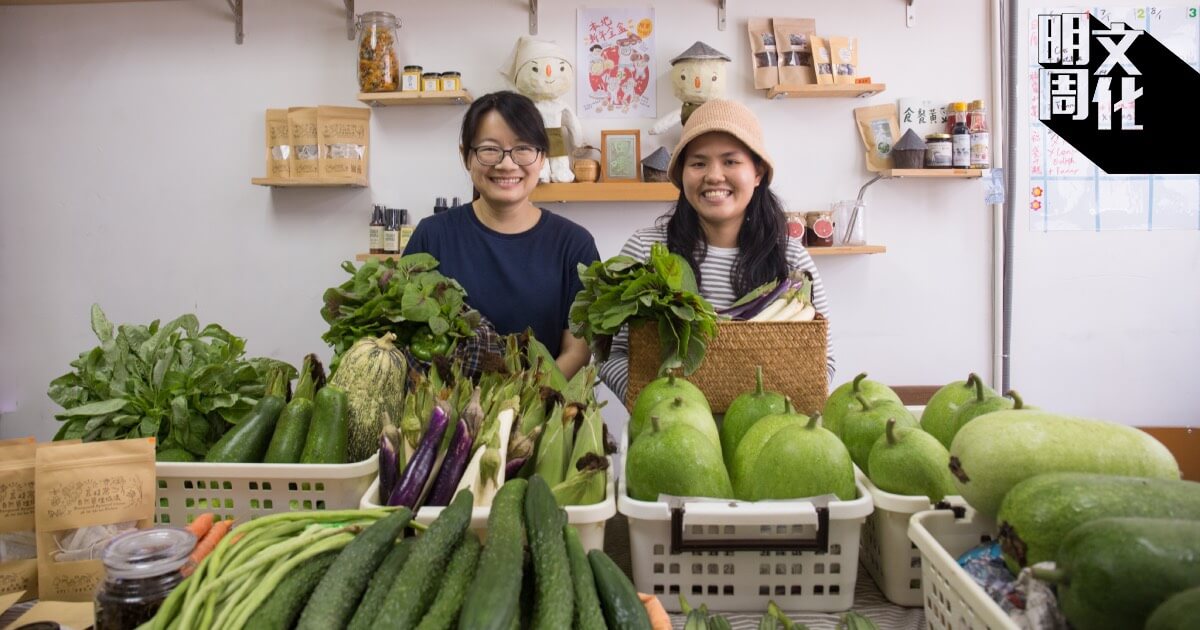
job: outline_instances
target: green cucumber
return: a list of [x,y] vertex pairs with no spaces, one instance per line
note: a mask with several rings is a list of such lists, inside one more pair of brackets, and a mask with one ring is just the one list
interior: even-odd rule
[[205,457],[205,462],[216,463],[256,463],[261,462],[270,442],[277,422],[286,404],[281,396],[266,395],[260,399],[253,409],[235,426],[226,432],[208,451]]
[[480,558],[478,567],[460,614],[459,623],[461,628],[488,630],[508,630],[518,617],[524,558],[524,527],[522,517],[527,481],[519,478],[505,482],[494,497],[488,520],[488,538]]
[[479,557],[481,545],[477,536],[472,532],[468,531],[450,559],[437,595],[432,605],[419,624],[416,630],[448,630],[454,626],[468,587],[474,575]]
[[1200,619],[1200,587],[1196,587],[1174,594],[1162,604],[1158,606],[1147,620],[1145,630],[1194,630],[1196,626],[1196,620]]
[[304,608],[312,592],[316,587],[322,576],[334,562],[338,555],[338,551],[330,551],[312,557],[298,565],[295,569],[283,578],[263,603],[247,620],[245,627],[266,630],[287,630],[292,627]]
[[341,464],[346,463],[349,436],[348,419],[349,400],[346,391],[334,385],[327,385],[315,394],[313,415],[300,462],[308,464]]
[[1082,524],[1068,534],[1059,547],[1055,570],[1033,569],[1034,576],[1058,584],[1058,604],[1075,630],[1142,628],[1153,611],[1173,594],[1200,585],[1200,521],[1141,518],[1103,518]]
[[308,399],[300,398],[294,398],[284,409],[276,425],[275,430],[263,461],[267,463],[299,463],[303,451],[314,411],[314,402]]
[[372,627],[378,630],[405,629],[414,628],[431,605],[438,589],[441,577],[448,561],[469,525],[474,498],[470,491],[465,490],[459,492],[451,503],[416,541],[409,558],[394,582],[384,605],[380,610]]
[[410,555],[415,538],[405,538],[390,551],[372,577],[370,583],[359,604],[354,615],[346,630],[366,630],[371,627],[379,610],[382,606],[397,576]]
[[588,558],[595,580],[599,597],[609,628],[617,630],[651,630],[651,625],[646,609],[638,597],[636,590],[629,579],[610,557],[600,550],[593,550],[588,553]]
[[1184,481],[1082,473],[1048,473],[1029,478],[1016,484],[1004,497],[998,514],[999,536],[1006,563],[1015,574],[1022,567],[1054,559],[1060,543],[1071,530],[1086,522],[1105,517],[1140,517],[1200,520],[1200,483]]
[[603,630],[607,628],[597,593],[594,577],[577,530],[572,525],[564,525],[564,533],[575,596],[575,615],[573,629],[578,630]]
[[570,567],[563,535],[564,514],[558,506],[546,480],[536,473],[529,481],[524,503],[526,523],[536,582],[536,595],[532,627],[536,630],[553,630],[570,627],[574,616],[574,597]]
[[310,598],[297,625],[298,630],[323,630],[329,628],[343,628],[350,622],[371,578],[411,519],[412,513],[406,508],[400,508],[367,528],[345,547],[331,568],[325,574]]
[[185,449],[176,447],[178,448],[170,448],[158,451],[156,454],[155,460],[159,462],[195,462],[197,457]]

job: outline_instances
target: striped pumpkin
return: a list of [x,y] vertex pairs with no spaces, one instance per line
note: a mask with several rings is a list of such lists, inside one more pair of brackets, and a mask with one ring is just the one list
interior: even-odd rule
[[407,368],[407,363],[404,353],[394,345],[397,336],[389,332],[378,338],[368,337],[359,340],[343,354],[338,367],[329,382],[347,391],[349,404],[348,415],[349,429],[348,462],[361,461],[371,456],[379,447],[379,437],[385,423],[398,424],[401,413]]

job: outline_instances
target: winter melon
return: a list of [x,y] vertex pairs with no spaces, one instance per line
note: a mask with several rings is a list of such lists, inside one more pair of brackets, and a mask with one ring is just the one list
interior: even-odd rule
[[395,335],[389,332],[378,338],[368,337],[359,340],[342,355],[339,366],[329,382],[345,390],[348,398],[349,443],[346,462],[356,462],[369,458],[378,448],[380,434],[385,423],[396,424],[400,421],[408,364],[403,352],[394,345]]

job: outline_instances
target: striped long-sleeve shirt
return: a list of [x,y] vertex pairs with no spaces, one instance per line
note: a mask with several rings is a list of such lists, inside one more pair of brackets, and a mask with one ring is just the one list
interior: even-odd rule
[[[731,273],[738,254],[738,248],[722,248],[708,245],[706,258],[700,264],[700,294],[711,303],[716,310],[727,308],[740,297],[734,293],[731,280]],[[628,382],[628,329],[624,328],[614,339],[608,360],[601,364],[599,371],[601,379],[621,400],[625,399]],[[830,316],[827,297],[819,273],[809,253],[797,240],[788,239],[787,259],[790,270],[806,270],[812,273],[813,279],[812,299],[814,308],[829,320]],[[667,239],[665,226],[655,226],[637,230],[621,249],[621,254],[645,261],[649,259],[651,244],[658,242],[665,243]],[[827,368],[831,383],[836,369],[831,336],[827,341]]]

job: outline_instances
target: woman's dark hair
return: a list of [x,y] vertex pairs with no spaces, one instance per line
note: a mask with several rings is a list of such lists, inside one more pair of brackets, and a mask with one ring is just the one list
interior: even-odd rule
[[460,142],[464,164],[469,163],[470,150],[476,134],[484,116],[491,111],[496,111],[519,139],[529,143],[545,152],[549,147],[549,141],[542,116],[531,99],[524,95],[511,91],[497,91],[482,96],[473,101],[463,118],[461,130]]
[[[730,279],[735,295],[740,297],[756,287],[773,280],[781,280],[788,275],[786,222],[782,204],[765,183],[760,183],[753,192],[737,240],[739,250],[737,258],[730,272]],[[706,258],[708,244],[697,212],[681,190],[674,212],[659,218],[659,223],[666,222],[668,249],[686,259],[696,274],[698,283],[701,279],[700,263]],[[756,167],[762,160],[752,152]]]

